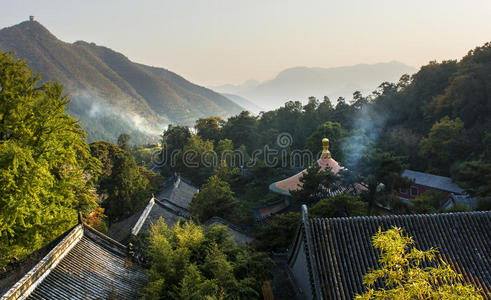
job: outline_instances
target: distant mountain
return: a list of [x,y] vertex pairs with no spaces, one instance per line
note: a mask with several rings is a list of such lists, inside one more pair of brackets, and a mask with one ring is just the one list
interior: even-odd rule
[[281,72],[272,80],[257,84],[253,84],[254,80],[238,86],[226,85],[214,87],[214,90],[224,93],[236,94],[245,97],[258,105],[268,109],[276,108],[282,105],[287,101],[292,100],[297,100],[304,101],[310,96],[314,96],[320,98],[327,95],[334,103],[337,98],[341,96],[349,100],[355,91],[361,91],[364,95],[372,91],[384,81],[395,82],[404,74],[411,74],[416,72],[416,68],[394,61],[386,63],[364,64],[332,68],[320,68],[298,67],[287,69]]
[[249,80],[239,85],[227,84],[219,86],[210,87],[211,89],[219,91],[222,93],[235,94],[240,94],[248,91],[255,88],[259,85],[260,85],[260,82],[255,80]]
[[65,91],[71,94],[70,114],[80,119],[89,136],[89,140],[102,139],[113,141],[122,132],[131,133],[133,142],[140,142],[148,137],[160,134],[167,124],[172,123],[191,125],[200,117],[215,116],[227,117],[240,112],[242,107],[218,93],[190,82],[178,75],[165,69],[134,63],[122,54],[105,47],[81,41],[71,44],[59,40],[37,21],[26,21],[14,26],[0,30],[0,51],[16,51],[15,57],[26,59],[31,69],[42,74],[42,81],[58,80],[65,85]]
[[265,110],[266,109],[262,108],[251,101],[243,97],[237,95],[225,93],[222,93],[222,95],[231,100],[240,106],[249,111],[255,114],[257,114],[260,112]]

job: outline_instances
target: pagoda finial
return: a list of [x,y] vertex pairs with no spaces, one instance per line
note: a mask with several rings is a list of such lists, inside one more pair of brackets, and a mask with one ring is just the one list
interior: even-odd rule
[[321,154],[321,159],[327,159],[331,158],[331,154],[329,150],[329,145],[330,143],[328,138],[323,138],[322,141],[323,147],[322,156]]

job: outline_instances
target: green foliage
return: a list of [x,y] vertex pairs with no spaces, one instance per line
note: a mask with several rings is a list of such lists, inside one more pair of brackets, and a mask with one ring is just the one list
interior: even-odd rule
[[343,183],[349,186],[353,186],[357,183],[363,184],[365,188],[361,194],[361,198],[367,205],[368,215],[372,214],[374,207],[378,204],[386,205],[390,204],[391,206],[400,205],[393,195],[393,191],[401,188],[405,188],[409,186],[410,180],[402,176],[405,166],[403,157],[395,156],[393,153],[383,152],[376,148],[369,148],[361,157],[358,164],[351,169],[341,171]]
[[163,220],[159,220],[151,229],[149,239],[148,254],[151,266],[149,273],[149,282],[146,288],[144,299],[261,299],[261,283],[270,278],[273,263],[266,255],[253,252],[249,249],[238,247],[232,239],[226,228],[222,226],[213,226],[205,230],[201,227],[191,222],[176,224],[173,229],[169,229]]
[[223,128],[224,137],[233,141],[234,146],[246,145],[245,146],[247,150],[251,151],[256,147],[257,134],[256,130],[257,126],[257,120],[258,118],[252,115],[247,111],[242,111],[239,115],[229,118],[225,124]]
[[[379,229],[378,233],[373,236],[373,246],[380,251],[379,265],[380,269],[372,270],[364,276],[363,282],[368,290],[363,295],[356,295],[356,299],[475,299],[484,299],[473,285],[462,283],[462,275],[456,273],[449,264],[440,257],[440,263],[435,262],[437,251],[433,249],[423,251],[413,247],[414,241],[411,237],[404,236],[401,228],[394,227],[384,232]],[[374,289],[374,284],[380,280],[384,281],[384,289]],[[432,261],[434,266],[422,268],[421,264]]]
[[360,200],[360,197],[347,194],[338,194],[337,196],[322,199],[313,206],[310,210],[310,214],[314,217],[325,218],[338,217],[361,216],[366,214],[366,204]]
[[411,204],[409,207],[412,213],[434,213],[439,212],[441,207],[443,203],[448,197],[448,193],[440,191],[434,190],[429,190],[415,198],[410,200]]
[[143,207],[153,191],[152,187],[149,183],[149,179],[145,176],[145,172],[137,165],[134,158],[126,151],[114,145],[107,142],[95,142],[90,145],[93,156],[98,158],[103,163],[103,173],[99,181],[98,192],[104,196],[102,205],[106,208],[106,213],[111,221],[116,221],[129,215],[133,212]]
[[91,190],[101,168],[99,162],[90,155],[90,151],[85,139],[85,133],[74,119],[65,113],[65,106],[70,100],[67,96],[63,96],[63,87],[57,83],[38,84],[39,76],[33,76],[24,61],[14,59],[8,54],[0,52],[0,216],[0,268],[12,260],[21,258],[52,240],[75,224],[77,219],[77,210],[87,214],[97,207],[95,196]]
[[162,143],[163,147],[166,147],[168,153],[171,153],[175,151],[180,151],[188,141],[191,136],[191,134],[188,127],[182,126],[175,126],[170,124],[167,129],[163,134],[162,139]]
[[216,175],[219,179],[224,181],[230,184],[231,186],[237,184],[237,183],[240,179],[240,169],[238,168],[232,168],[228,166],[226,161],[222,159],[222,161],[218,167],[214,170],[214,175]]
[[145,168],[150,169],[154,166],[152,161],[154,157],[155,153],[160,152],[161,148],[157,145],[138,145],[133,147],[132,147],[130,151],[131,155],[135,158],[136,163],[140,166]]
[[73,100],[69,113],[75,118],[82,119],[82,124],[89,134],[89,141],[104,140],[116,143],[118,135],[123,131],[132,135],[134,144],[146,143],[157,135],[140,129],[148,123],[152,129],[159,128],[161,124],[171,123],[192,125],[196,119],[216,115],[223,117],[239,113],[242,108],[222,95],[204,87],[193,84],[184,78],[163,68],[153,67],[133,62],[124,55],[105,47],[82,41],[67,43],[59,40],[38,22],[24,22],[0,31],[0,49],[15,50],[18,57],[27,59],[33,70],[43,73],[43,79],[53,80],[58,79],[65,86],[72,96]]
[[429,133],[427,138],[422,139],[420,143],[421,147],[421,155],[428,158],[430,171],[439,174],[448,175],[450,165],[457,160],[462,159],[464,152],[462,140],[464,139],[464,123],[459,118],[452,120],[447,116],[434,124]]
[[330,143],[329,149],[333,157],[340,161],[342,160],[341,142],[343,138],[347,137],[347,133],[341,126],[341,124],[332,122],[329,121],[319,126],[307,139],[306,143],[307,149],[311,151],[314,154],[318,154],[322,149],[322,139],[327,137],[329,139]]
[[198,119],[196,122],[195,127],[197,131],[197,135],[201,137],[204,140],[208,140],[216,143],[220,140],[222,135],[221,128],[224,122],[220,117],[207,117],[209,118]]
[[312,203],[317,201],[323,198],[329,197],[332,190],[337,190],[340,177],[332,172],[328,166],[325,170],[321,170],[320,166],[316,163],[313,163],[305,172],[300,180],[302,184],[301,188],[297,190],[291,190],[290,193],[295,200],[299,203]]
[[214,216],[222,217],[222,218],[230,220],[237,212],[238,204],[228,183],[220,179],[217,175],[213,175],[201,186],[199,192],[194,197],[190,205],[190,212],[201,221],[205,221]]
[[300,219],[300,213],[289,212],[284,214],[279,214],[273,217],[270,225],[258,227],[255,232],[255,236],[256,240],[254,242],[255,247],[260,251],[277,252],[285,252],[287,248],[291,245],[297,227]]
[[188,178],[198,185],[205,181],[212,173],[215,166],[218,165],[217,158],[214,152],[214,147],[212,141],[205,141],[196,135],[192,135],[187,141],[187,142],[178,153],[177,160],[176,169]]
[[131,137],[129,134],[123,133],[119,135],[117,142],[118,147],[119,147],[124,150],[129,151],[129,142],[131,138]]

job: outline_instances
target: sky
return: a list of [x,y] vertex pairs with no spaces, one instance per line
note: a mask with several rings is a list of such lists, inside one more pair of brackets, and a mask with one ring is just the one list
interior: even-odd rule
[[148,0],[133,1],[121,0],[0,0],[0,28],[11,26],[27,20],[30,14],[61,40],[68,42],[83,40],[105,46],[122,53],[135,62],[166,68],[196,83],[207,86],[214,86],[228,83],[239,84],[250,79],[261,81],[272,79],[276,74],[284,69],[297,66],[320,67],[331,67],[392,61],[396,60],[418,68],[432,60],[459,59],[473,48],[491,40],[491,1],[487,0],[345,0],[341,1],[323,0]]

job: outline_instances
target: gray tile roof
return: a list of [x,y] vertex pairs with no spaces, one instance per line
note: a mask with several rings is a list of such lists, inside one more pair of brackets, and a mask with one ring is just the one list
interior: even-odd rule
[[181,219],[189,219],[189,213],[184,213],[179,210],[175,210],[170,206],[166,203],[160,201],[154,198],[152,198],[145,209],[141,214],[138,220],[133,226],[131,230],[131,234],[136,235],[142,232],[146,232],[150,230],[150,226],[158,221],[159,218],[163,218],[168,227],[172,227]]
[[33,299],[133,299],[140,297],[140,293],[146,281],[146,277],[144,269],[128,255],[128,249],[124,246],[84,224],[79,224],[68,232],[61,241],[26,274],[2,296],[1,300],[22,298]]
[[409,170],[405,170],[402,174],[402,176],[414,180],[416,184],[436,189],[449,192],[462,194],[466,192],[461,188],[448,177],[439,176],[427,173],[424,173],[416,171]]
[[435,246],[446,262],[452,265],[455,270],[463,275],[465,281],[473,284],[487,293],[491,292],[491,212],[473,212],[417,215],[381,216],[368,217],[336,218],[327,219],[321,218],[308,219],[305,207],[303,217],[296,234],[293,246],[289,253],[289,262],[294,262],[301,246],[307,254],[307,266],[312,293],[309,298],[318,299],[352,299],[355,294],[364,292],[362,278],[369,270],[378,268],[378,251],[372,247],[371,238],[379,229],[386,230],[393,226],[402,227],[406,234],[414,238],[416,247],[421,250],[427,250]]
[[215,216],[203,223],[203,225],[208,226],[216,225],[225,226],[232,236],[235,242],[239,244],[243,244],[252,242],[252,238],[248,235],[241,229],[235,225],[219,217]]
[[196,193],[200,190],[182,177],[178,175],[172,180],[165,181],[162,191],[157,194],[156,197],[159,200],[166,200],[175,205],[181,208],[188,209],[191,202],[195,193]]

